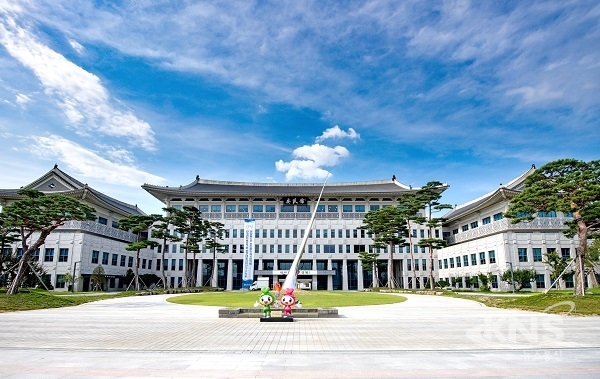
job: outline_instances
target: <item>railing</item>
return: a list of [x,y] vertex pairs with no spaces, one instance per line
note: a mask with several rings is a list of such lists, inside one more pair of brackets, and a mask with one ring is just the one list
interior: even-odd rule
[[228,213],[225,213],[224,216],[225,219],[246,219],[249,217],[249,213],[245,212],[232,212]]
[[271,212],[268,213],[253,213],[252,216],[253,218],[258,219],[276,219],[278,214]]
[[360,219],[364,218],[365,214],[366,213],[362,213],[351,212],[347,213],[342,213],[342,219]]
[[566,229],[563,218],[537,218],[529,222],[522,222],[515,224],[511,224],[510,219],[504,218],[504,219],[497,221],[491,223],[471,230],[453,235],[445,238],[448,244],[451,245],[491,235],[508,231],[533,230],[562,230]]
[[[303,220],[307,220],[311,218],[311,212],[282,212],[278,213],[268,212],[258,212],[256,213],[252,213],[251,217],[255,219],[274,219],[291,220],[296,219]],[[250,217],[250,213],[231,212],[227,213],[212,212],[210,213],[203,213],[203,216],[207,219],[245,219]],[[315,215],[315,219],[340,219],[340,213],[334,212],[320,212]],[[347,213],[341,213],[341,219],[363,219],[366,213],[362,212],[345,212]]]
[[136,235],[120,229],[111,227],[92,221],[79,221],[71,220],[73,221],[68,221],[58,228],[58,230],[80,230],[103,236],[124,241],[131,242],[135,242],[136,238]]

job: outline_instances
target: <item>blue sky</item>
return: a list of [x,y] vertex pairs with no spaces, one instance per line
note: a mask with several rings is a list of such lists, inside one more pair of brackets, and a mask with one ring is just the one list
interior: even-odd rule
[[600,4],[596,1],[176,1],[12,1],[0,0],[0,188],[15,188],[33,181],[57,163],[61,169],[95,188],[124,201],[139,205],[146,213],[159,212],[162,205],[139,187],[144,183],[175,186],[191,183],[197,175],[206,179],[261,182],[321,182],[328,172],[336,182],[387,179],[395,175],[400,182],[417,187],[435,179],[450,184],[442,200],[459,205],[496,188],[536,165],[562,158],[599,159],[600,131]]

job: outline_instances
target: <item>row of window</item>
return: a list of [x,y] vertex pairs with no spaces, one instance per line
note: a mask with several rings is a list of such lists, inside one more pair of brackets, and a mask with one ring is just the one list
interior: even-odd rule
[[[461,261],[461,256],[457,256],[456,258],[445,258],[442,260],[438,260],[439,269],[443,269],[454,268],[456,262],[456,267],[460,267],[464,266],[467,267],[470,263],[473,267],[478,264],[485,265],[487,261],[486,258],[486,252],[480,252],[479,254],[475,253],[468,255],[463,255]],[[496,263],[495,250],[491,250],[487,252],[487,256],[490,264]]]
[[[476,277],[471,278],[467,277],[456,282],[456,278],[448,278],[448,277],[444,279],[452,286],[458,286],[458,288],[463,288],[466,283],[466,287],[471,288],[479,288],[479,280],[472,280]],[[535,278],[535,284],[537,289],[545,288],[545,274],[540,274],[538,273]],[[497,275],[492,275],[490,283],[492,288],[498,288],[499,279]],[[572,276],[565,276],[565,282],[567,288],[572,288]],[[531,288],[531,283],[527,283],[523,288]]]
[[[518,248],[518,258],[519,262],[529,262],[530,258],[527,248]],[[543,262],[542,249],[540,248],[532,248],[532,254],[533,262]],[[564,259],[569,259],[571,256],[570,248],[561,248],[561,257]],[[546,254],[556,252],[556,248],[546,248]]]
[[[280,207],[280,212],[311,212],[311,206],[307,204],[297,204],[293,205],[282,204]],[[252,206],[252,213],[276,213],[276,205],[272,204],[265,205],[261,204],[256,204]],[[244,213],[249,213],[249,206],[244,204],[236,205],[232,204],[230,205],[225,205],[225,213],[231,213],[235,212]],[[354,205],[350,204],[344,204],[342,207],[342,212],[351,212],[364,213],[366,208],[364,204],[358,204]],[[212,205],[199,205],[198,208],[202,213],[218,213],[222,211],[223,207],[219,204]],[[330,204],[328,205],[320,205],[316,207],[317,212],[324,212],[337,213],[339,210],[339,206],[334,204]],[[370,205],[369,210],[373,211],[379,209],[381,205]],[[174,206],[174,208],[181,209],[181,206]]]
[[[44,251],[43,262],[54,262],[55,250],[54,248],[46,248]],[[68,262],[69,254],[69,248],[60,248],[58,256],[58,262]],[[39,261],[40,257],[40,249],[36,249],[33,253],[32,259],[35,261]],[[16,256],[19,258],[23,255],[23,249],[18,247]],[[9,251],[10,253],[10,248]]]
[[[102,255],[101,265],[108,265],[110,256],[110,264],[113,266],[129,267],[133,267],[134,260],[133,256],[120,255],[120,259],[118,254],[112,254],[112,256],[107,252],[103,252]],[[99,264],[100,260],[100,251],[94,250],[93,249],[91,257],[91,264]],[[142,268],[146,268],[146,259],[143,259],[142,263]]]

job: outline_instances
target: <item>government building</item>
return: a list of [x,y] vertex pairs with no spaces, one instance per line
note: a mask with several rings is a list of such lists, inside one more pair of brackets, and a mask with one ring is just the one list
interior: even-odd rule
[[[300,267],[297,284],[302,288],[324,290],[362,290],[373,285],[372,271],[362,267],[358,254],[363,251],[378,252],[383,268],[379,270],[379,286],[387,286],[388,249],[376,249],[365,230],[359,229],[367,212],[396,205],[400,197],[418,189],[398,182],[395,177],[383,180],[325,184],[318,208],[316,204],[323,184],[293,183],[255,183],[206,180],[198,177],[191,183],[180,186],[161,186],[145,184],[141,187],[168,207],[182,208],[186,206],[197,207],[205,220],[221,222],[224,226],[224,236],[219,242],[225,246],[224,252],[216,253],[217,277],[212,278],[213,252],[201,245],[201,253],[188,255],[187,263],[181,243],[170,243],[162,256],[162,248],[141,250],[138,273],[159,275],[164,266],[168,286],[175,287],[183,286],[185,267],[199,285],[217,285],[226,290],[236,290],[242,288],[242,269],[244,258],[244,226],[247,219],[254,219],[254,278],[267,277],[270,285],[284,280],[301,243],[312,214],[316,209],[315,220],[309,232]],[[573,215],[554,212],[541,213],[534,221],[512,224],[503,216],[512,197],[522,190],[525,179],[534,171],[533,167],[521,175],[493,191],[465,204],[456,206],[445,215],[446,221],[433,237],[446,239],[448,246],[435,252],[434,276],[456,288],[477,290],[481,283],[472,279],[479,274],[490,275],[492,291],[510,291],[511,287],[499,279],[506,270],[521,268],[536,269],[537,276],[530,290],[543,290],[551,286],[549,267],[543,261],[545,252],[555,251],[567,258],[575,257],[577,241],[563,236],[564,224]],[[105,269],[107,283],[100,289],[112,291],[128,288],[124,275],[134,266],[135,252],[129,252],[124,248],[135,239],[134,235],[118,228],[119,219],[134,214],[145,214],[137,206],[125,203],[99,192],[55,167],[35,181],[22,187],[71,196],[95,208],[97,219],[93,221],[70,221],[53,232],[35,253],[34,259],[42,263],[53,286],[58,290],[66,290],[68,285],[63,278],[65,271],[83,276],[75,285],[75,290],[94,290],[90,282],[91,272],[99,265]],[[394,247],[394,274],[397,287],[407,289],[425,288],[430,267],[428,251],[417,244],[428,235],[425,226],[414,224],[409,230],[411,244]],[[0,205],[5,206],[22,197],[16,189],[2,189],[0,193]],[[3,254],[22,254],[22,247],[18,244],[4,248]],[[567,276],[557,284],[561,288],[573,287],[572,277]]]

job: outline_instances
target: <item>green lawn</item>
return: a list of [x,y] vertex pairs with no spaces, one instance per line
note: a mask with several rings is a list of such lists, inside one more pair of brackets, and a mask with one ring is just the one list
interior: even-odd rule
[[[295,291],[297,299],[301,302],[303,307],[312,308],[329,308],[350,306],[375,305],[397,303],[405,301],[405,297],[389,294],[361,292],[323,291]],[[260,292],[247,292],[223,292],[207,293],[183,295],[169,298],[167,301],[180,304],[199,305],[216,306],[236,308],[251,308],[260,296]]]
[[79,305],[84,303],[117,297],[130,296],[135,292],[112,294],[101,294],[93,293],[94,296],[80,294],[76,294],[71,296],[65,296],[71,293],[62,292],[58,295],[44,290],[35,290],[23,290],[17,294],[13,295],[8,295],[4,292],[0,293],[0,312],[19,311],[39,309],[54,308]]

